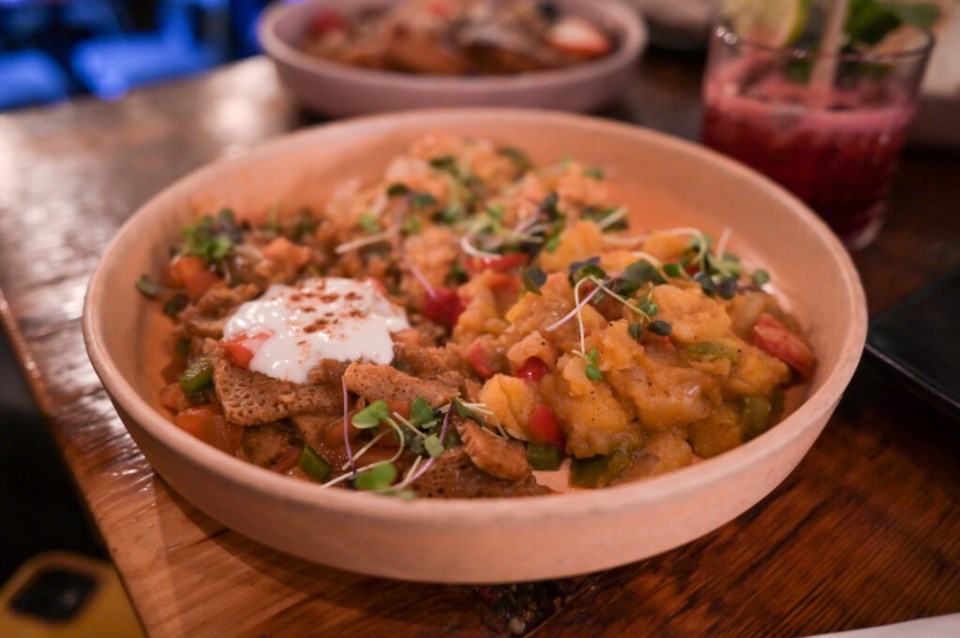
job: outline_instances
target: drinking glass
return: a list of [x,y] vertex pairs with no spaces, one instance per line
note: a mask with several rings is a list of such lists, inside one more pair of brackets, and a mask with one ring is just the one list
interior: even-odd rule
[[851,250],[862,248],[875,238],[883,222],[886,197],[915,107],[921,79],[933,44],[931,36],[919,29],[909,28],[882,49],[871,53],[818,53],[803,49],[770,47],[741,37],[722,20],[712,33],[703,87],[704,107],[702,142],[759,170],[792,191],[819,214]]

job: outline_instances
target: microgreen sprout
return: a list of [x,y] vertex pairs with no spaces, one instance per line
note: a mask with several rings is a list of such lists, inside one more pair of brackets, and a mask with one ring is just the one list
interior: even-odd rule
[[178,254],[185,255],[194,255],[200,257],[208,264],[217,264],[227,258],[233,251],[236,244],[242,243],[243,239],[242,229],[236,223],[232,209],[225,208],[218,212],[216,218],[205,214],[195,225],[182,228],[181,235],[183,242]]
[[437,199],[431,194],[427,192],[411,192],[409,196],[411,204],[413,205],[416,210],[425,210],[438,204]]
[[443,171],[451,173],[455,176],[459,174],[459,169],[455,157],[451,155],[444,155],[431,158],[428,163],[430,167],[440,171]]
[[157,297],[169,289],[153,281],[147,274],[143,274],[135,284],[136,289],[145,297],[152,299]]
[[310,209],[305,208],[300,211],[300,214],[292,229],[292,235],[295,240],[299,240],[313,233],[316,228],[316,222]]
[[667,337],[672,334],[672,326],[668,322],[661,320],[654,320],[646,327],[650,332],[658,336]]
[[371,213],[363,213],[357,220],[357,226],[362,230],[368,233],[372,233],[384,230],[383,229],[377,217]]
[[762,286],[769,282],[770,278],[769,274],[765,270],[761,269],[755,269],[751,275],[752,282],[757,286]]
[[499,155],[506,157],[511,161],[518,176],[523,175],[532,169],[533,165],[528,156],[522,151],[514,147],[499,147],[496,150]]
[[386,191],[386,196],[391,197],[405,196],[410,192],[410,188],[406,184],[399,182],[391,184]]
[[588,379],[592,381],[599,381],[603,379],[603,375],[599,368],[598,363],[599,354],[598,350],[595,346],[585,355],[581,352],[576,352],[574,353],[582,358],[586,361],[585,374]]
[[589,166],[583,169],[584,176],[599,181],[604,178],[604,169],[599,166]]
[[372,491],[381,491],[391,486],[397,477],[397,470],[395,466],[392,462],[384,461],[372,465],[357,474],[353,481],[354,487],[359,490]]
[[459,202],[451,202],[434,215],[434,220],[447,225],[453,225],[459,222],[464,213],[464,206]]
[[545,283],[547,277],[543,270],[538,266],[528,267],[520,271],[521,283],[521,295],[527,292],[530,292],[538,296],[542,296],[541,286]]
[[406,235],[417,235],[421,230],[421,221],[418,217],[410,216],[405,219],[401,226],[402,232]]
[[571,284],[574,285],[583,280],[591,277],[601,279],[606,278],[606,273],[599,265],[600,258],[597,256],[581,261],[574,262],[569,265],[569,273],[568,278]]
[[411,404],[410,408],[411,412],[410,423],[418,428],[427,427],[436,423],[436,417],[435,412],[428,402],[422,397],[417,397]]
[[665,275],[672,278],[682,278],[686,276],[686,273],[680,265],[676,263],[665,263],[662,269]]
[[657,268],[647,261],[644,260],[631,263],[624,270],[613,282],[613,286],[616,291],[622,295],[630,295],[646,284],[651,283],[654,285],[666,284],[666,281]]
[[189,298],[186,294],[178,293],[169,299],[163,306],[163,313],[168,316],[175,316],[189,304]]

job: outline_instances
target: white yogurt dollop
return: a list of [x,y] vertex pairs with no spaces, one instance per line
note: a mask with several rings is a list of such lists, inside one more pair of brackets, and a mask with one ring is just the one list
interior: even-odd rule
[[249,369],[277,379],[300,383],[307,382],[309,371],[323,360],[352,361],[360,360],[380,364],[389,364],[394,357],[391,333],[410,327],[403,309],[391,303],[372,281],[363,282],[341,278],[311,278],[291,286],[274,284],[258,299],[243,303],[228,321],[224,329],[224,340],[261,335],[250,348],[254,353]]

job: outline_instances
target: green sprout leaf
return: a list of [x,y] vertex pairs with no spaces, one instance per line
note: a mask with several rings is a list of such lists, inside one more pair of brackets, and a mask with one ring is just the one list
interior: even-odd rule
[[410,404],[410,423],[416,427],[422,427],[437,421],[437,418],[434,410],[424,397],[418,397]]
[[372,491],[384,490],[392,485],[397,477],[397,470],[393,463],[385,461],[373,465],[367,469],[359,472],[353,481],[354,487],[359,490]]
[[383,230],[380,222],[376,216],[370,213],[365,213],[360,215],[357,221],[357,226],[362,230],[368,233],[373,233]]
[[464,213],[464,206],[459,202],[451,202],[438,213],[433,216],[437,221],[446,225],[454,225],[460,220]]
[[148,275],[143,274],[135,285],[136,289],[144,296],[152,299],[157,297],[165,291],[164,287],[155,282]]
[[454,263],[450,268],[447,274],[447,278],[457,284],[461,284],[465,283],[469,280],[469,276],[465,269],[458,263]]
[[642,338],[644,331],[644,327],[642,323],[630,323],[628,326],[628,333],[630,337],[639,342]]
[[163,309],[164,314],[171,317],[176,316],[181,311],[186,308],[189,303],[189,297],[185,294],[180,293],[174,296],[164,304]]
[[390,185],[387,190],[386,193],[388,197],[395,197],[407,195],[410,191],[409,187],[403,183],[398,182]]
[[770,281],[770,277],[767,271],[762,269],[758,269],[753,271],[751,275],[751,279],[754,284],[758,286],[762,286]]
[[654,266],[646,261],[637,261],[629,265],[618,278],[615,284],[615,289],[619,294],[628,295],[634,292],[642,286],[648,283],[652,283],[656,285],[666,284],[666,280]]
[[434,169],[451,173],[456,177],[459,173],[457,164],[455,158],[451,155],[444,155],[430,159],[428,163]]
[[659,336],[666,337],[672,335],[672,326],[668,322],[661,320],[655,320],[648,325],[647,329],[652,333]]
[[461,419],[470,419],[474,421],[479,425],[483,425],[485,422],[482,417],[455,397],[452,401],[452,405]]
[[401,227],[402,232],[406,235],[417,235],[421,230],[421,220],[417,217],[410,216],[405,219]]
[[387,403],[383,400],[377,400],[372,403],[354,415],[351,422],[355,428],[362,429],[370,429],[378,426],[383,421],[388,421],[390,417],[389,409]]
[[495,202],[490,204],[486,207],[485,212],[491,217],[497,220],[502,220],[504,215],[506,211],[504,205],[500,202]]
[[599,181],[604,178],[604,169],[599,166],[590,166],[585,168],[583,172],[586,177]]
[[643,298],[637,302],[637,308],[648,317],[654,317],[659,311],[658,305],[649,298]]
[[587,355],[587,365],[585,369],[585,373],[587,378],[592,381],[599,381],[603,379],[603,375],[598,366],[598,360],[599,354],[598,350],[595,346]]
[[599,265],[599,257],[595,256],[583,261],[573,262],[569,267],[569,278],[571,285],[575,285],[578,281],[592,276],[602,280],[606,278],[606,273]]
[[416,192],[411,195],[410,201],[416,210],[424,210],[430,207],[434,206],[438,203],[435,197],[429,193],[425,192]]
[[542,296],[541,286],[545,283],[547,277],[544,271],[538,266],[535,266],[523,269],[520,271],[521,280],[521,295],[526,292],[530,292],[538,296]]
[[295,240],[299,240],[313,233],[317,226],[317,223],[313,216],[313,212],[308,208],[303,208],[300,212],[299,218],[294,225],[292,231],[292,235]]
[[522,151],[514,147],[501,147],[496,150],[499,155],[506,157],[512,162],[517,175],[522,175],[532,169],[533,165],[528,156]]
[[433,458],[437,458],[443,453],[444,447],[441,443],[437,435],[430,435],[423,440],[423,446],[426,452]]
[[682,268],[679,264],[675,263],[667,263],[663,265],[663,272],[668,276],[672,278],[679,278],[684,276],[684,272]]

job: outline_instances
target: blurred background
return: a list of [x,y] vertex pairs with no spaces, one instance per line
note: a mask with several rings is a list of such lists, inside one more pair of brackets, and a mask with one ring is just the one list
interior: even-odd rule
[[257,53],[255,27],[257,18],[268,0],[0,0],[0,111],[59,102],[79,95],[90,94],[105,100],[117,99],[138,87],[200,72]]
[[[69,99],[86,96],[104,100],[118,100],[133,89],[204,72],[258,52],[254,26],[268,0],[0,0],[0,115],[27,108],[53,108]],[[0,548],[0,588],[26,569],[25,561],[55,549],[106,562],[109,557],[82,502],[15,356],[9,336],[0,323]],[[40,607],[40,616],[56,610],[61,602],[42,589],[26,604]],[[63,583],[52,583],[56,591],[79,592]],[[0,617],[0,636],[9,628]]]

